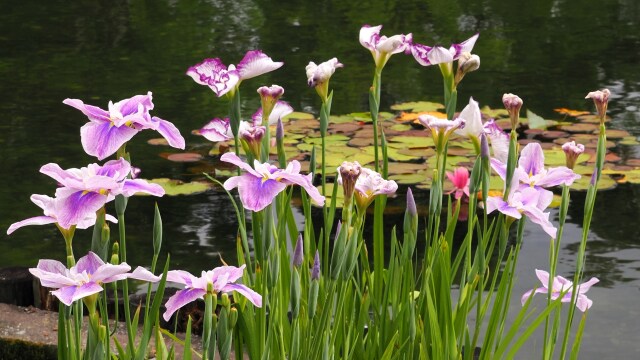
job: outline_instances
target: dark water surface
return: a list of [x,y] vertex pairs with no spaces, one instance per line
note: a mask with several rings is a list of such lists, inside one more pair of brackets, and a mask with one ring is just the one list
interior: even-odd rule
[[[640,136],[640,2],[635,0],[477,1],[247,1],[40,1],[0,2],[0,248],[0,266],[36,264],[38,258],[64,258],[63,240],[54,226],[26,227],[7,237],[4,230],[15,221],[41,214],[28,198],[32,193],[53,194],[55,183],[37,171],[45,163],[56,162],[64,168],[84,166],[96,160],[83,153],[78,130],[87,120],[76,110],[62,104],[63,98],[77,98],[98,106],[152,90],[156,115],[173,122],[185,136],[188,150],[210,147],[204,138],[189,134],[211,118],[226,116],[226,103],[183,74],[187,68],[206,57],[221,57],[226,64],[237,63],[248,49],[260,49],[286,65],[280,70],[243,83],[243,114],[250,115],[260,103],[254,89],[262,85],[279,84],[286,89],[285,98],[296,110],[317,112],[319,104],[315,92],[307,88],[304,67],[310,61],[324,61],[336,55],[345,66],[331,79],[335,94],[332,111],[337,114],[366,110],[373,65],[370,53],[358,44],[358,32],[362,24],[384,24],[384,35],[413,32],[415,41],[430,44],[464,40],[476,32],[482,33],[474,51],[482,57],[482,69],[466,77],[459,92],[460,104],[471,95],[482,104],[499,108],[502,93],[513,92],[524,98],[526,108],[548,118],[559,118],[552,110],[558,107],[592,110],[592,105],[583,99],[587,92],[607,86],[614,93],[610,104],[611,126]],[[640,351],[640,307],[637,302],[640,291],[640,187],[627,185],[599,194],[587,249],[587,276],[597,276],[602,281],[588,293],[594,304],[590,312],[581,355],[586,359],[635,358]],[[220,254],[233,263],[236,218],[223,192],[213,191],[197,195],[157,199],[165,222],[164,250],[172,254],[172,267],[197,272],[220,264]],[[441,101],[442,88],[438,69],[421,67],[410,57],[394,55],[383,72],[382,110],[397,102],[422,100]],[[154,198],[132,198],[128,210],[128,254],[133,266],[150,262]],[[187,165],[172,163],[157,155],[166,149],[147,145],[145,140],[158,136],[143,131],[128,148],[146,178],[168,177],[189,180],[194,178]],[[535,285],[534,268],[547,269],[548,238],[537,228],[528,225],[515,297]],[[574,193],[558,270],[569,276],[574,263],[581,231],[583,194]],[[78,231],[75,241],[76,255],[88,250],[89,231]],[[539,341],[532,344],[518,358],[538,358]],[[637,146],[618,150],[625,156],[640,157]],[[405,199],[391,200],[401,205]]]

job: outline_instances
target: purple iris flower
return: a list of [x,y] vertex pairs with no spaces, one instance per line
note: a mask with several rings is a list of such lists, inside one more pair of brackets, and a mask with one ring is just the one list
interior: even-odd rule
[[[551,299],[555,300],[562,295],[563,292],[567,292],[563,296],[561,302],[571,302],[573,291],[575,291],[573,282],[561,276],[557,276],[553,278],[551,293]],[[599,279],[593,277],[589,280],[579,285],[578,286],[578,293],[576,296],[576,306],[583,312],[589,309],[593,303],[585,294],[593,285],[599,282]],[[545,271],[536,269],[536,274],[542,285],[542,287],[530,290],[523,294],[521,301],[523,305],[530,297],[538,293],[547,294],[549,293],[548,285],[549,283],[549,273]]]
[[81,127],[81,142],[86,153],[101,160],[113,154],[136,134],[141,130],[150,129],[157,131],[167,140],[170,146],[185,149],[185,142],[178,129],[171,123],[157,117],[151,117],[148,111],[153,110],[152,93],[148,91],[147,95],[139,95],[115,103],[109,102],[108,111],[91,105],[87,105],[78,99],[65,99],[63,103],[78,109],[89,118],[90,122]]
[[[45,215],[30,218],[14,223],[7,229],[7,235],[9,235],[21,227],[32,225],[42,225],[55,223],[59,223],[60,211],[62,201],[45,195],[33,194],[31,197],[31,201],[42,209]],[[96,220],[96,212],[88,212],[83,214],[85,217],[78,217],[76,223],[69,224],[69,226],[75,226],[80,229],[85,229],[95,224]],[[117,223],[117,219],[107,213],[106,220]]]
[[451,63],[460,58],[461,55],[466,52],[470,53],[472,50],[480,34],[475,34],[470,38],[459,44],[452,44],[449,49],[439,46],[432,47],[418,43],[414,43],[411,47],[411,52],[417,62],[423,66],[427,66],[445,63]]
[[141,179],[128,179],[132,166],[124,159],[109,161],[102,166],[94,163],[80,169],[74,168],[63,170],[59,165],[52,163],[42,166],[40,172],[53,178],[61,185],[56,191],[55,207],[57,222],[61,227],[66,228],[79,223],[101,208],[105,203],[114,199],[116,195],[123,195],[128,197],[138,192],[142,192],[156,196],[164,196],[164,189],[160,186]]
[[51,293],[64,304],[69,306],[75,301],[100,292],[103,290],[101,284],[122,280],[128,277],[127,272],[131,269],[129,265],[125,263],[117,265],[105,263],[94,252],[89,252],[87,255],[79,259],[76,264],[68,270],[61,262],[54,260],[48,260],[44,259],[39,261],[37,267],[29,269],[30,273],[40,279],[42,286],[57,289]]
[[508,216],[519,220],[524,213],[531,221],[541,226],[546,233],[553,238],[556,238],[557,229],[552,224],[549,219],[550,212],[543,212],[550,204],[553,198],[553,192],[541,188],[526,187],[512,190],[508,197],[507,201],[504,201],[502,197],[492,196],[488,197],[486,201],[486,212],[490,213],[497,210]]
[[[514,173],[514,179],[520,182],[522,187],[541,187],[546,188],[563,184],[570,186],[573,182],[582,176],[576,174],[570,169],[564,166],[546,169],[544,167],[544,153],[539,143],[529,143],[522,149],[517,167]],[[499,175],[504,180],[506,176],[506,164],[497,159],[493,158],[491,162],[492,167]]]
[[488,121],[484,123],[484,132],[488,137],[491,143],[492,153],[493,151],[493,157],[503,164],[507,162],[508,158],[509,147],[510,139],[509,135],[505,133],[495,121],[493,118]]
[[275,62],[265,54],[258,50],[253,50],[247,52],[236,68],[233,64],[225,66],[219,58],[207,59],[189,68],[186,74],[192,78],[198,84],[209,86],[216,94],[219,97],[228,93],[233,94],[243,79],[244,80],[249,79],[280,68],[284,64],[281,62]]
[[225,153],[219,158],[223,161],[231,163],[246,171],[246,173],[240,176],[234,176],[226,180],[223,187],[228,190],[238,187],[238,192],[244,207],[253,211],[259,211],[263,209],[272,202],[275,197],[289,185],[295,184],[303,187],[316,204],[323,206],[325,199],[312,184],[312,174],[304,175],[300,174],[300,166],[299,162],[295,160],[288,164],[287,168],[283,170],[276,167],[268,163],[260,163],[256,160],[254,163],[254,168],[244,162],[234,153]]
[[234,283],[242,277],[245,264],[240,267],[228,266],[218,267],[210,271],[202,271],[201,277],[196,277],[187,271],[177,270],[172,270],[167,273],[167,281],[179,283],[185,285],[185,289],[180,290],[170,297],[165,306],[167,311],[162,315],[167,322],[175,312],[185,305],[197,299],[202,299],[207,292],[208,286],[212,286],[214,297],[217,293],[235,291],[244,296],[257,307],[262,307],[262,296],[246,286]]
[[377,68],[382,70],[391,55],[403,52],[408,53],[412,45],[412,34],[400,34],[389,37],[380,34],[382,27],[382,25],[375,26],[365,25],[361,28],[359,35],[359,40],[362,46],[368,49],[371,53],[374,59]]
[[234,138],[230,126],[230,122],[229,118],[219,119],[221,118],[214,118],[206,124],[200,129],[193,131],[193,134],[200,135],[204,137],[208,140],[214,142],[227,141]]

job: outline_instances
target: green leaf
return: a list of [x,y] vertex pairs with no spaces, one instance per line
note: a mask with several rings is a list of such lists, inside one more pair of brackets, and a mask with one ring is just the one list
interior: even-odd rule
[[157,178],[155,179],[147,180],[151,183],[154,183],[162,186],[165,191],[165,195],[169,196],[184,195],[188,195],[200,193],[204,192],[208,190],[212,187],[212,184],[207,182],[195,181],[187,183],[183,182],[179,180],[166,178]]
[[424,101],[417,102],[408,102],[392,105],[391,108],[393,110],[410,111],[415,112],[429,112],[444,109],[444,105],[439,103]]

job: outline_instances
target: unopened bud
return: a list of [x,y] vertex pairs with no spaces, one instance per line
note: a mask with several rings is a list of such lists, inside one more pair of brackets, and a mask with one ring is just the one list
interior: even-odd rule
[[263,122],[261,123],[265,124],[264,118],[268,120],[271,113],[277,101],[284,93],[284,89],[277,85],[272,85],[271,87],[263,86],[257,89],[257,91],[261,98],[261,102]]
[[584,145],[580,144],[576,144],[575,141],[571,141],[563,144],[562,148],[566,156],[566,165],[569,169],[573,169],[579,156],[579,155],[583,153],[585,149]]
[[319,280],[320,276],[321,267],[319,253],[317,249],[314,258],[313,266],[311,272],[311,280]]
[[246,151],[254,155],[255,158],[260,158],[261,150],[262,145],[261,144],[262,139],[266,131],[266,127],[262,126],[246,125],[248,126],[241,127],[239,131],[239,136]]
[[119,257],[119,246],[118,242],[114,242],[113,246],[112,247],[112,254],[110,262],[111,264],[116,265],[120,264]]
[[236,308],[234,307],[232,307],[229,316],[229,325],[230,329],[233,329],[235,326],[237,322],[238,316],[238,312]]
[[342,183],[344,195],[345,208],[350,204],[358,177],[359,177],[362,169],[360,165],[357,161],[351,162],[344,161],[338,169],[338,173],[341,175],[337,182]]
[[585,98],[586,99],[592,99],[597,109],[601,124],[603,124],[605,119],[608,105],[609,98],[611,93],[607,88],[602,90],[595,91],[593,92],[589,92]]
[[457,86],[462,79],[467,73],[475,71],[480,68],[480,58],[478,55],[472,54],[468,52],[463,52],[458,60],[458,68],[455,77],[455,85]]
[[276,130],[276,140],[279,141],[283,140],[284,136],[284,130],[283,123],[281,118],[278,118],[278,120]]
[[480,146],[481,153],[480,151],[481,158],[488,159],[489,159],[490,155],[489,143],[487,137],[483,132],[480,137],[480,142],[481,148]]
[[417,214],[417,210],[415,200],[413,196],[410,186],[407,190],[407,209],[408,213],[412,216],[416,216]]
[[301,234],[299,234],[295,247],[293,255],[293,266],[298,267],[302,265],[304,252],[303,245],[303,238]]
[[519,113],[523,103],[522,99],[516,95],[509,93],[503,95],[502,100],[504,105],[510,116],[511,124],[511,129],[516,129],[519,122]]
[[590,185],[592,186],[596,186],[598,178],[598,169],[599,168],[595,167],[590,180]]

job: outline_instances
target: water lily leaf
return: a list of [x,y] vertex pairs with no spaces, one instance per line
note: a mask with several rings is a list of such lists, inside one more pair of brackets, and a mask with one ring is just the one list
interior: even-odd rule
[[179,180],[166,178],[157,178],[155,179],[147,180],[151,183],[154,183],[162,186],[165,191],[165,195],[170,196],[183,195],[187,195],[201,193],[213,187],[213,183],[209,182],[199,181],[194,181],[186,183]]
[[[602,190],[615,188],[617,184],[615,180],[614,180],[609,176],[603,174],[600,179],[598,185],[598,190]],[[585,176],[575,181],[571,186],[571,190],[585,191],[587,190],[591,180],[589,176]]]
[[323,194],[322,187],[321,185],[316,187],[320,193],[326,198],[325,201],[326,204],[331,204],[332,201],[333,189],[334,186],[339,186],[336,193],[336,208],[342,208],[344,200],[344,195],[342,187],[336,183],[326,183],[326,194]]
[[427,181],[427,171],[419,171],[421,172],[416,172],[412,174],[400,174],[390,175],[388,179],[393,180],[400,184],[412,185],[422,183]]
[[583,123],[576,123],[574,124],[558,126],[561,130],[573,133],[591,133],[595,132],[598,128],[599,127],[595,124]]
[[331,115],[329,119],[329,123],[332,124],[355,123],[356,121],[354,117],[350,115]]
[[425,132],[424,135],[426,136],[395,136],[388,139],[388,143],[389,147],[398,147],[392,143],[401,144],[407,148],[422,148],[433,147],[434,145],[433,139]]
[[410,125],[402,124],[396,124],[390,127],[390,129],[397,131],[406,131],[411,129],[411,127]]
[[390,109],[399,111],[398,110],[418,112],[431,111],[436,111],[440,109],[444,109],[443,105],[438,103],[425,101],[421,101],[417,102],[409,102],[392,105]]
[[[608,139],[622,139],[630,136],[630,133],[624,130],[614,129],[607,129],[606,131],[606,135]],[[600,132],[596,132],[597,135]]]
[[174,154],[161,153],[160,156],[174,162],[195,162],[200,161],[203,157],[201,154],[197,153],[172,153]]
[[425,172],[427,169],[427,163],[401,163],[393,162],[389,163],[389,167],[388,171],[389,175],[409,174],[413,174],[420,171]]
[[509,114],[507,110],[502,108],[498,109],[492,109],[488,106],[483,106],[485,107],[481,108],[481,113],[485,114],[492,118],[509,117]]
[[[351,138],[347,136],[340,134],[329,135],[325,136],[325,142],[327,146],[333,146],[337,143],[344,143],[346,146],[346,142],[350,140]],[[304,142],[308,144],[314,144],[318,145],[322,144],[322,138],[320,137],[310,138],[312,137],[308,137],[303,139]]]
[[[623,183],[640,184],[640,169],[630,170],[632,171],[623,172],[622,175],[623,175],[619,180],[618,178],[618,183]],[[603,170],[603,173],[605,173],[605,170]]]
[[420,112],[403,112],[398,116],[397,121],[403,122],[407,122],[411,121],[415,124],[422,125],[418,120],[419,116],[426,115],[430,115],[440,119],[446,119],[447,115],[445,113],[433,111],[424,111]]
[[634,137],[628,138],[630,137],[627,137],[625,138],[618,143],[622,145],[633,146],[640,145],[640,141],[639,143]]
[[315,119],[315,117],[313,114],[302,112],[295,112],[295,111],[283,117],[283,121],[285,120],[304,119]]
[[364,152],[360,152],[358,153],[353,155],[347,156],[346,161],[357,161],[362,165],[364,165],[375,162],[375,157],[373,154],[369,154]]
[[564,152],[564,151],[555,149],[557,150],[545,150],[544,153],[545,165],[550,166],[562,166],[566,164],[566,156]]
[[347,115],[353,117],[354,121],[365,122],[371,122],[371,116],[369,112],[354,112]]
[[565,108],[557,108],[553,110],[555,111],[562,115],[566,115],[568,116],[575,117],[583,115],[589,115],[590,113],[589,111],[573,110]]
[[529,128],[540,129],[546,129],[549,124],[547,122],[544,118],[538,115],[527,109],[526,113],[527,115],[527,120],[522,122],[524,123],[528,123]]
[[162,138],[154,138],[148,140],[147,143],[151,145],[168,145],[168,141],[166,139]]

